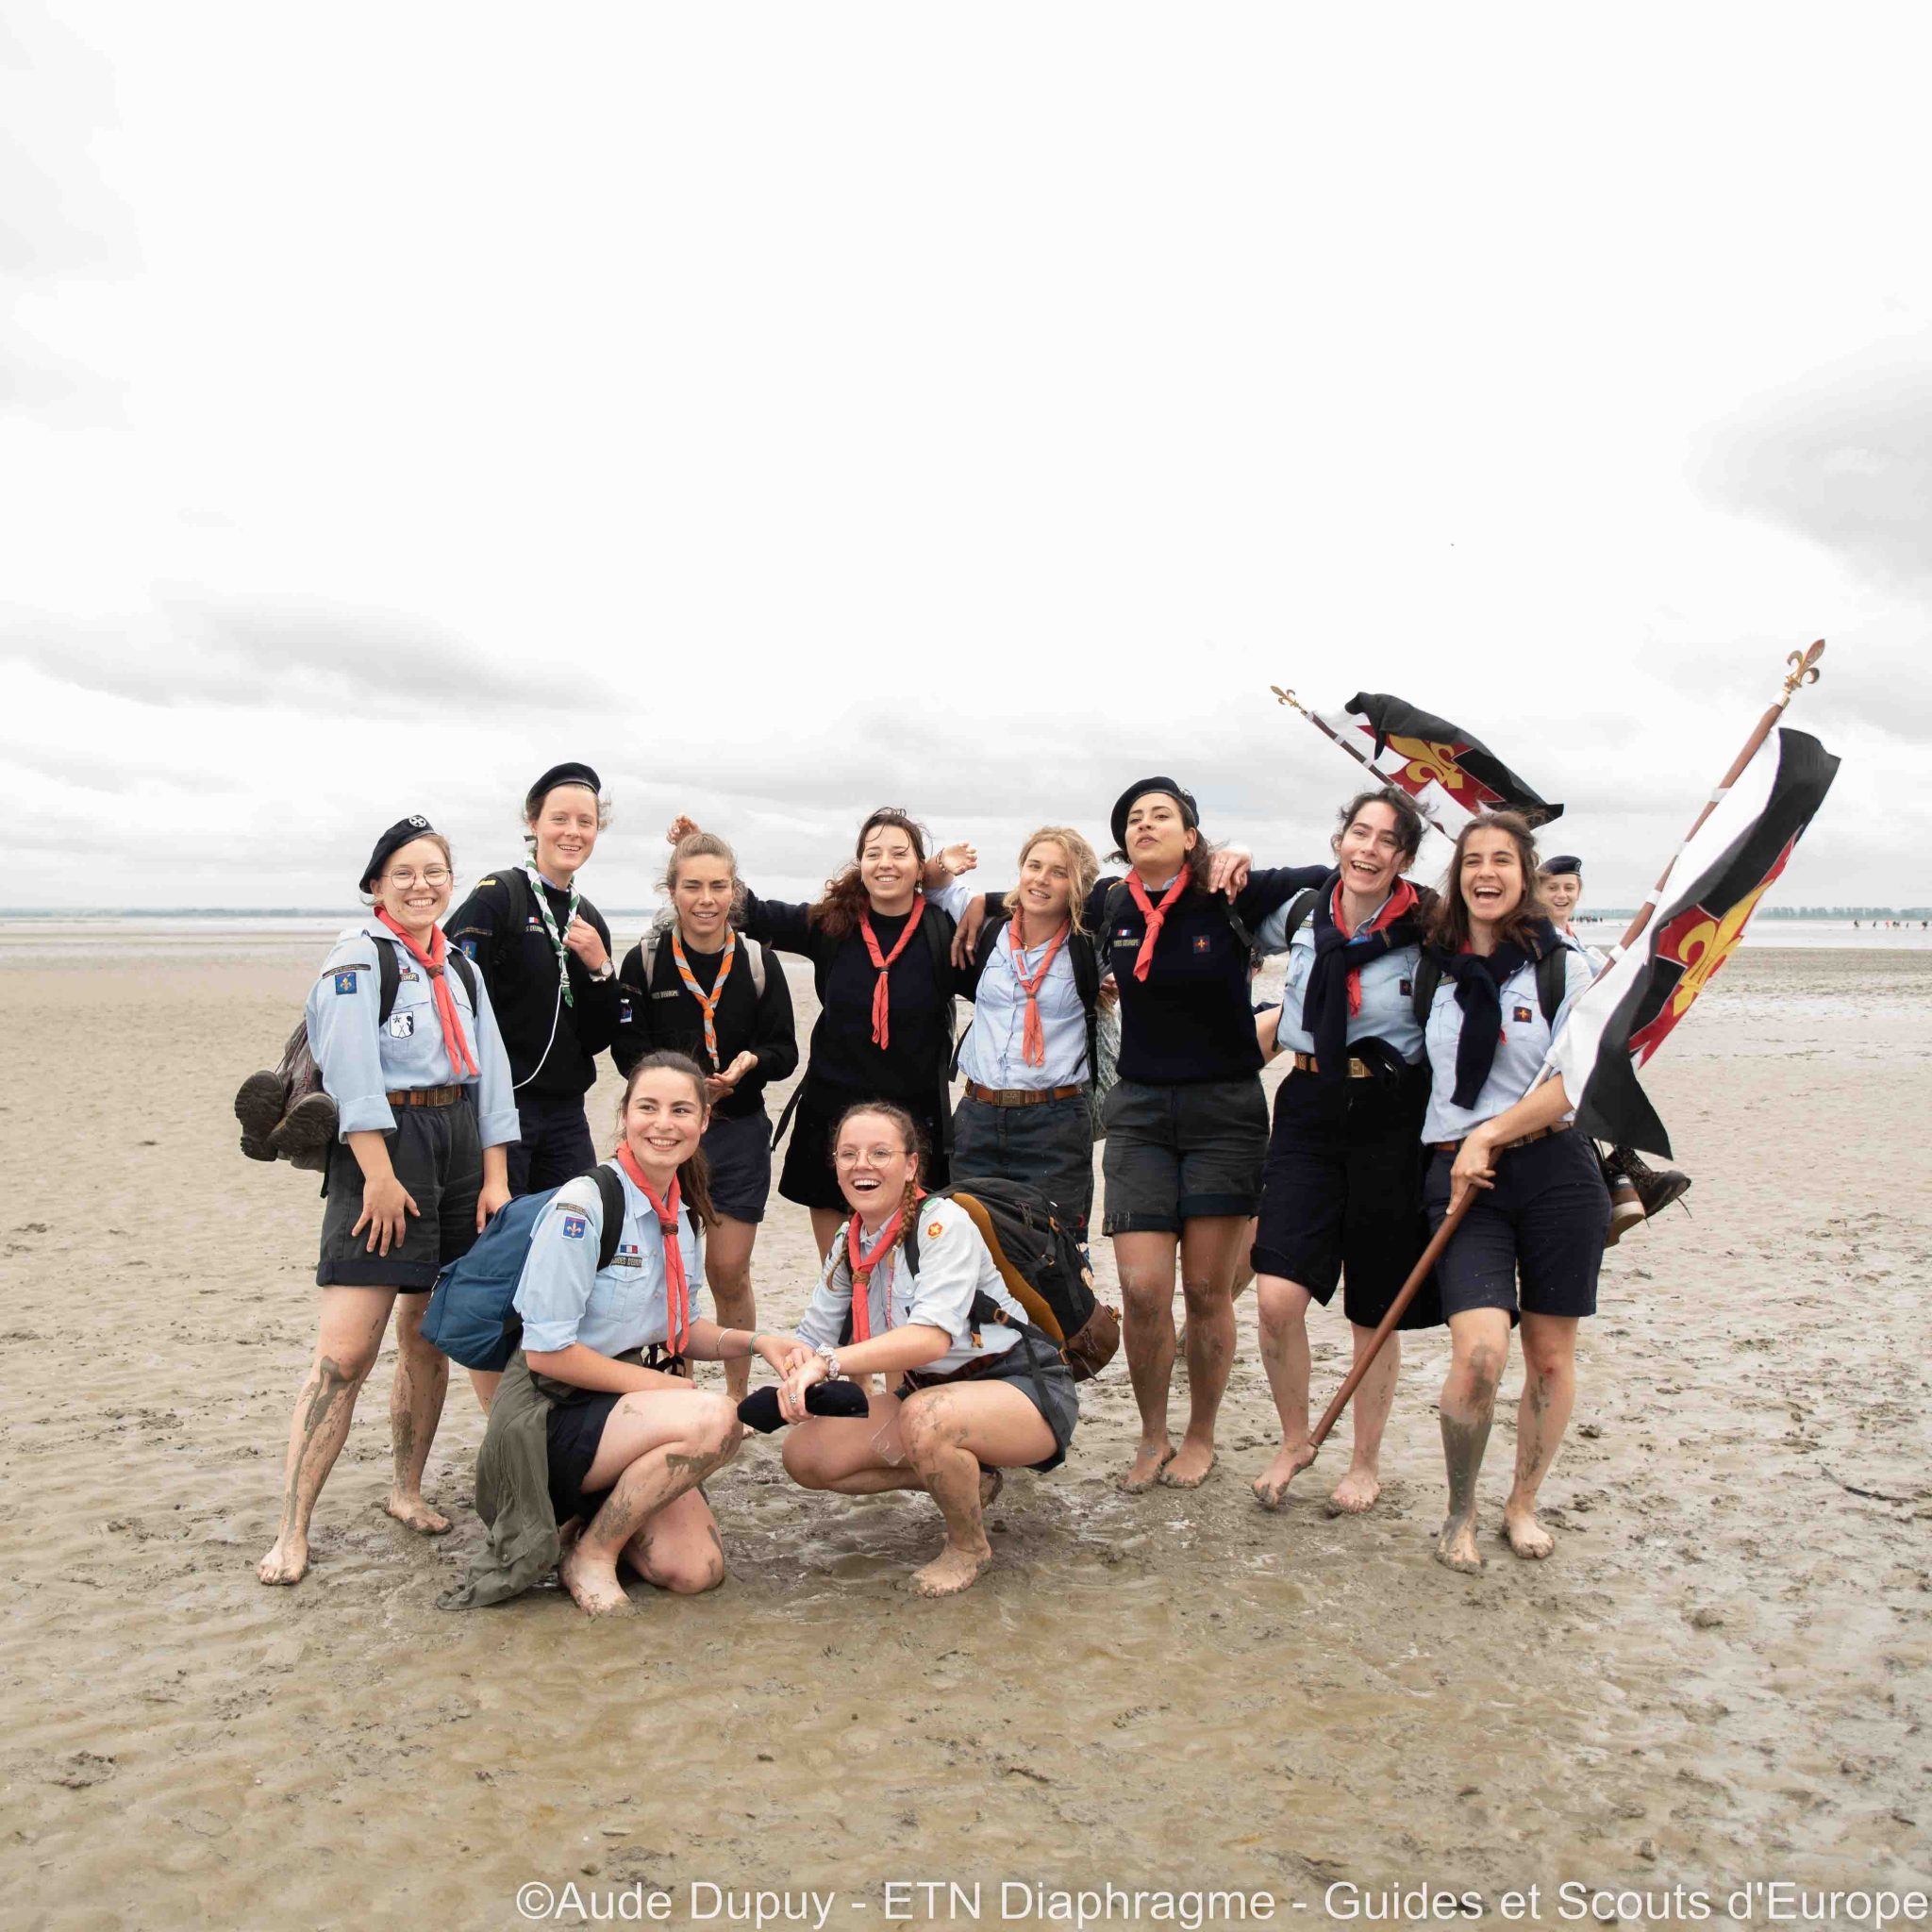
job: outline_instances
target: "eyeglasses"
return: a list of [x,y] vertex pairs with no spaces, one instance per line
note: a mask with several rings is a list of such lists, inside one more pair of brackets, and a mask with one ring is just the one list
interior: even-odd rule
[[406,868],[393,871],[386,874],[384,883],[405,891],[417,883],[419,878],[422,883],[432,888],[439,888],[451,883],[452,872],[446,867],[434,866],[424,869],[420,874],[413,869]]

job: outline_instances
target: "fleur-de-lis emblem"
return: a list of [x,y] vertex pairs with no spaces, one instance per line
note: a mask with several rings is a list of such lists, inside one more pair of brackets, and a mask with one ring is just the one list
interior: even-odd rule
[[1457,747],[1451,743],[1437,743],[1415,738],[1390,736],[1385,742],[1408,761],[1401,776],[1416,786],[1437,781],[1452,791],[1473,789],[1474,782],[1457,762]]

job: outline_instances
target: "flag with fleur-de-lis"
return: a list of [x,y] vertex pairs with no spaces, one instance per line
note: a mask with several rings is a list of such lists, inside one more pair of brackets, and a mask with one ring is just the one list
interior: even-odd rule
[[1602,1140],[1669,1157],[1669,1138],[1636,1076],[1736,950],[1755,909],[1782,871],[1833,781],[1840,760],[1808,734],[1781,727],[1766,742],[1679,853],[1656,896],[1655,908],[1641,931],[1574,1004],[1550,1052],[1545,1070],[1561,1075],[1581,1130]]

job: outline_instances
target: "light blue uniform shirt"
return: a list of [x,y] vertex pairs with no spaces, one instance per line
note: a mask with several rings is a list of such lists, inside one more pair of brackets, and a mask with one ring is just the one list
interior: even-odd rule
[[[1349,1017],[1347,1038],[1350,1044],[1366,1038],[1381,1039],[1412,1066],[1422,1058],[1424,1033],[1413,1011],[1413,983],[1421,950],[1413,945],[1386,952],[1360,970],[1361,1011]],[[1315,1042],[1301,1024],[1304,998],[1315,958],[1314,912],[1312,908],[1288,945],[1288,962],[1276,1039],[1278,1051],[1316,1054]],[[1281,951],[1291,902],[1263,920],[1256,933],[1257,945],[1264,952]]]
[[[669,1341],[669,1313],[660,1224],[647,1198],[616,1162],[606,1162],[619,1174],[625,1198],[625,1224],[609,1268],[596,1270],[602,1229],[602,1197],[595,1179],[585,1175],[563,1184],[538,1223],[512,1303],[524,1321],[524,1350],[556,1353],[577,1341],[609,1357]],[[703,1250],[689,1211],[680,1210],[678,1240],[691,1290],[691,1313],[696,1319],[703,1287]]]
[[1576,997],[1590,986],[1595,975],[1579,947],[1573,941],[1565,941],[1566,991],[1553,1025],[1544,1023],[1538,1000],[1534,960],[1526,960],[1500,988],[1502,1034],[1490,1074],[1472,1109],[1454,1105],[1457,1054],[1464,1014],[1456,998],[1456,982],[1445,974],[1437,990],[1426,1026],[1426,1045],[1434,1081],[1421,1136],[1431,1143],[1461,1139],[1476,1125],[1507,1110],[1526,1095],[1542,1067],[1555,1035],[1561,1031]]
[[[481,1076],[458,1074],[450,1066],[429,977],[394,935],[372,918],[368,924],[342,932],[306,1003],[308,1039],[326,1091],[338,1106],[340,1138],[358,1130],[391,1131],[396,1124],[386,1092],[451,1085],[476,1085],[480,1145],[487,1148],[521,1139],[508,1061],[479,972],[475,1009],[456,969],[445,968],[461,1031]],[[390,1021],[379,1024],[380,991],[375,947],[389,946],[396,956],[399,980]]]
[[[960,1071],[966,1077],[990,1089],[1041,1091],[1080,1084],[1088,1079],[1086,1012],[1074,981],[1070,955],[1071,933],[1055,957],[1038,993],[1045,1057],[1043,1066],[1032,1066],[1023,1056],[1026,1000],[1015,974],[1010,918],[1002,926],[994,949],[988,958],[974,995],[974,1022],[961,1045]],[[1038,972],[1045,945],[1022,950],[1019,965],[1029,980]]]
[[[906,1267],[900,1248],[874,1270],[869,1284],[869,1317],[874,1339],[891,1328],[919,1324],[941,1329],[954,1343],[939,1359],[920,1366],[921,1374],[947,1374],[983,1356],[1003,1354],[1020,1340],[1018,1329],[995,1322],[981,1325],[978,1347],[973,1346],[970,1315],[975,1292],[981,1291],[1016,1318],[1024,1318],[968,1211],[950,1199],[918,1203],[919,1263],[917,1274]],[[842,1225],[796,1334],[809,1348],[838,1348],[851,1302],[852,1286],[845,1230]]]

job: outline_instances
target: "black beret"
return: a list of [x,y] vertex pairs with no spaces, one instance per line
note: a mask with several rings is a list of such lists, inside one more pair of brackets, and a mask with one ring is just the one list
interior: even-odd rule
[[595,794],[601,794],[601,781],[596,772],[587,764],[576,761],[568,761],[552,767],[540,776],[526,795],[525,806],[526,817],[540,808],[544,798],[552,789],[565,785],[582,786]]
[[1198,828],[1198,814],[1194,797],[1170,776],[1155,775],[1137,781],[1123,792],[1113,807],[1109,823],[1116,849],[1125,851],[1126,818],[1134,802],[1151,792],[1163,792],[1174,798],[1181,808],[1185,824],[1190,828]]
[[1542,861],[1540,866],[1540,874],[1546,877],[1574,874],[1581,878],[1582,863],[1580,858],[1571,855],[1556,855]]
[[419,838],[432,833],[434,828],[426,818],[419,814],[412,814],[395,823],[380,835],[358,882],[358,891],[369,891],[371,880],[382,872],[391,857],[403,846]]

